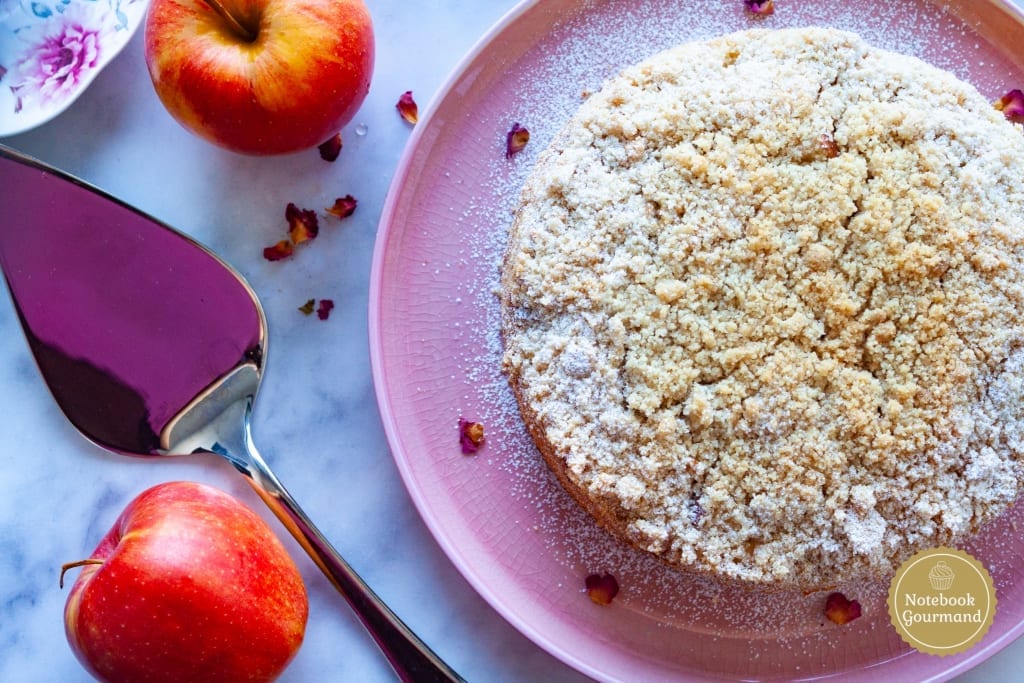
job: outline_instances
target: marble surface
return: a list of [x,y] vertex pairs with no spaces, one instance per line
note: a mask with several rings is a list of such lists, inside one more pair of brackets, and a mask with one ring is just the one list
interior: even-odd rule
[[[371,256],[384,197],[411,128],[393,110],[399,94],[411,89],[423,108],[475,41],[516,4],[511,0],[429,0],[412,5],[404,0],[375,0],[370,3],[377,36],[377,64],[371,94],[353,122],[343,132],[345,147],[337,163],[324,163],[314,150],[277,158],[249,158],[222,151],[185,132],[166,113],[153,92],[143,61],[141,32],[70,109],[43,127],[1,141],[79,176],[205,242],[245,275],[261,297],[270,321],[270,361],[256,409],[254,439],[276,472],[334,545],[393,609],[469,681],[583,681],[583,677],[522,636],[485,603],[447,560],[416,513],[390,455],[376,408],[367,347],[367,303]],[[62,613],[67,591],[57,588],[60,564],[87,556],[126,503],[149,485],[180,478],[210,483],[235,494],[269,519],[297,560],[311,594],[311,613],[305,643],[282,681],[390,681],[394,676],[345,604],[234,471],[216,458],[131,459],[110,455],[83,440],[58,411],[38,376],[9,301],[0,295],[0,574],[0,681],[89,681],[64,640]],[[261,249],[284,236],[283,208],[289,202],[318,208],[349,192],[360,200],[356,213],[342,224],[324,224],[319,240],[292,262],[267,263]],[[1024,643],[1018,641],[959,680],[1011,679],[1024,663]],[[302,315],[295,309],[309,298],[333,298],[337,307],[326,322]]]

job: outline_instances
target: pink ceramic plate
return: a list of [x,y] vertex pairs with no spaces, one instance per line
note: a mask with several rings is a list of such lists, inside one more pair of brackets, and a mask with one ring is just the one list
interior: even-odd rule
[[[864,617],[842,628],[822,616],[823,595],[739,593],[681,576],[611,540],[576,507],[548,473],[528,437],[500,369],[499,309],[493,293],[505,235],[521,183],[537,155],[586,94],[622,67],[677,43],[755,26],[827,25],[855,31],[877,46],[915,54],[975,84],[990,99],[1024,83],[1024,73],[1012,50],[1024,42],[1024,20],[1018,11],[998,0],[777,0],[775,14],[764,19],[745,13],[742,0],[535,0],[519,5],[481,41],[425,110],[396,173],[382,217],[374,259],[370,307],[371,355],[380,408],[396,462],[420,513],[449,557],[490,605],[535,642],[580,671],[602,680],[677,680],[688,677],[811,678],[838,674],[887,679],[944,679],[967,670],[1016,638],[1024,629],[1024,542],[1012,529],[1024,514],[1019,506],[969,545],[995,576],[1000,601],[995,623],[981,643],[960,656],[940,657],[918,654],[903,643],[889,623],[882,583],[840,587],[864,605]],[[610,608],[594,606],[581,589],[586,574],[609,571],[617,577],[622,591]],[[458,418],[484,422],[488,441],[477,456],[462,455],[457,443]],[[533,134],[524,152],[506,160],[505,135],[515,122]]]

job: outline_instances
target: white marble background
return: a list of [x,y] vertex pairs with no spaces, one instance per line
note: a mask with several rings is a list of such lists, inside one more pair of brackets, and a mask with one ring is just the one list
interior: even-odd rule
[[[413,629],[469,681],[580,681],[584,678],[529,642],[480,599],[442,553],[415,512],[391,458],[379,420],[369,368],[366,314],[371,253],[384,196],[410,130],[393,109],[399,94],[410,89],[423,107],[474,42],[515,3],[511,0],[369,0],[377,37],[377,64],[370,96],[343,135],[346,146],[337,164],[327,164],[313,151],[272,159],[247,158],[218,150],[182,130],[166,113],[154,94],[143,62],[141,32],[70,109],[46,125],[3,142],[71,172],[200,239],[237,267],[253,283],[267,310],[271,332],[270,361],[257,408],[254,438],[278,475],[344,556]],[[88,681],[65,641],[62,614],[67,591],[57,587],[60,564],[87,556],[127,502],[149,485],[176,479],[204,481],[234,493],[277,525],[240,477],[219,459],[130,459],[110,455],[84,441],[63,418],[40,381],[7,297],[0,300],[0,682]],[[390,681],[394,677],[347,607],[294,542],[285,539],[311,590],[311,614],[305,642],[283,681]],[[260,250],[283,236],[282,210],[289,201],[320,207],[349,192],[359,199],[359,209],[341,226],[324,225],[317,243],[288,265],[266,263]],[[1024,644],[1019,641],[961,678],[965,681],[1012,680],[1024,664]],[[327,322],[300,315],[295,308],[310,298],[333,298],[338,305]],[[356,125],[366,125],[366,135],[355,134]]]

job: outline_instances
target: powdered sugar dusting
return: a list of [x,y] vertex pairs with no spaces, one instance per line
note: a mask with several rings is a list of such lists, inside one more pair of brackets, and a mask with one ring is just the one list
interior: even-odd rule
[[[879,582],[837,587],[863,604],[865,618],[839,629],[822,617],[823,594],[742,592],[674,572],[650,557],[616,542],[577,507],[549,473],[520,421],[517,405],[501,369],[500,311],[495,294],[500,263],[519,190],[538,156],[585,97],[622,68],[678,43],[709,38],[744,28],[825,25],[857,32],[871,45],[916,55],[975,84],[984,94],[1000,94],[1015,71],[984,51],[985,42],[940,5],[923,2],[777,2],[774,16],[754,19],[743,11],[741,1],[693,0],[682,5],[677,2],[610,3],[587,0],[532,47],[531,60],[509,63],[500,101],[510,103],[503,112],[481,118],[491,128],[467,127],[470,135],[481,136],[495,151],[485,176],[468,179],[457,155],[448,163],[447,181],[463,187],[462,202],[436,210],[435,218],[461,236],[455,259],[414,264],[430,270],[468,273],[448,294],[446,303],[461,312],[462,317],[446,323],[447,348],[454,349],[460,371],[454,379],[464,388],[459,400],[476,411],[468,417],[485,423],[488,445],[475,457],[508,475],[509,495],[517,503],[544,546],[566,569],[562,591],[581,591],[585,574],[607,570],[616,576],[622,591],[612,606],[648,617],[665,628],[713,635],[717,638],[769,640],[806,662],[798,673],[810,675],[824,671],[819,651],[842,652],[848,633],[873,634],[883,643],[875,654],[887,659],[907,650],[900,641],[877,633],[889,629],[885,606],[886,586]],[[505,133],[514,121],[530,129],[530,144],[510,161],[504,158]],[[996,549],[991,570],[998,584],[1014,580],[1013,562],[999,560]],[[784,665],[755,648],[750,656],[773,660],[751,665],[762,673],[779,673]],[[875,531],[870,518],[850,522],[868,543]],[[583,373],[587,355],[581,350],[572,357]],[[865,661],[846,661],[848,667],[863,666]],[[1005,383],[998,388],[1012,393],[1016,388]]]

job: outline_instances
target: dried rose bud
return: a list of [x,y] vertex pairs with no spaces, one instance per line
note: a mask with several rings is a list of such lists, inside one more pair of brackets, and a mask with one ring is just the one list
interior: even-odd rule
[[318,219],[314,211],[310,210],[300,209],[293,203],[289,203],[286,208],[285,216],[289,226],[289,236],[292,242],[296,245],[315,238],[318,234],[319,228]]
[[340,133],[336,133],[333,137],[318,146],[319,153],[322,159],[329,162],[334,162],[339,156],[343,146],[342,139]]
[[818,141],[818,148],[824,153],[825,157],[830,159],[838,157],[840,152],[838,145],[831,135],[827,134],[822,134]]
[[418,107],[412,96],[412,91],[406,91],[399,99],[396,107],[403,119],[412,125],[418,123]]
[[308,299],[302,306],[298,307],[298,310],[305,315],[311,315],[314,309],[315,299]]
[[474,454],[481,448],[485,441],[484,432],[484,427],[482,423],[470,421],[460,417],[458,421],[459,437],[459,442],[463,454],[469,455]]
[[837,624],[842,625],[846,624],[860,617],[862,613],[861,606],[857,600],[848,600],[846,596],[839,592],[834,592],[827,595],[824,612],[828,619]]
[[514,123],[507,134],[506,141],[506,158],[509,159],[514,155],[522,151],[529,141],[530,135],[529,131],[518,123]]
[[585,580],[585,588],[591,600],[596,604],[604,606],[609,605],[619,592],[619,587],[617,581],[614,576],[607,572],[603,574],[592,574],[587,576]]
[[340,219],[350,216],[355,211],[357,204],[357,200],[351,195],[346,195],[345,197],[337,198],[332,206],[326,209],[326,212]]
[[998,100],[994,103],[994,107],[1003,113],[1006,119],[1016,123],[1024,123],[1024,93],[1019,89],[1013,89],[1005,94]]
[[332,299],[321,299],[317,308],[317,315],[320,320],[327,320],[331,311],[335,305]]
[[274,245],[263,250],[263,255],[266,260],[271,261],[278,261],[288,257],[293,253],[294,246],[291,241],[286,239],[280,241]]
[[744,5],[747,11],[751,13],[766,16],[773,14],[774,10],[774,4],[773,0],[744,0]]

